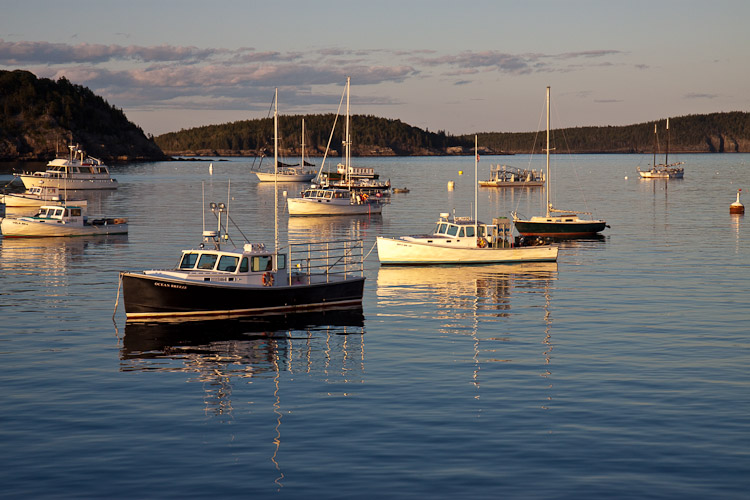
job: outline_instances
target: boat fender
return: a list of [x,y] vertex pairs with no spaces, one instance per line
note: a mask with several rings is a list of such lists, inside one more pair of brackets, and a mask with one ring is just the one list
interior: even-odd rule
[[269,272],[265,272],[262,276],[262,282],[264,286],[272,286],[274,282],[274,278],[273,274]]
[[487,245],[487,243],[485,239],[483,238],[478,238],[477,241],[477,246],[480,248],[485,248]]

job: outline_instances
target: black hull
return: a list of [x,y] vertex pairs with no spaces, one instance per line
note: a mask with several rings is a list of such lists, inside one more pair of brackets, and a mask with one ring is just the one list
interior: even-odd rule
[[320,310],[362,304],[364,278],[353,278],[343,281],[305,285],[259,287],[255,286],[245,287],[199,284],[134,273],[121,273],[125,310],[128,321],[221,318],[226,318],[259,315],[274,315],[295,312]]
[[553,238],[580,237],[592,236],[604,230],[607,222],[599,221],[594,222],[566,223],[537,222],[521,221],[514,221],[514,225],[517,231],[523,236],[535,236]]

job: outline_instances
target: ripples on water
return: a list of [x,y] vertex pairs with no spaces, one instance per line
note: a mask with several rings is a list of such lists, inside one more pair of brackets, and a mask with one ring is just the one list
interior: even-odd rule
[[[750,256],[745,219],[727,214],[737,188],[750,186],[749,155],[688,155],[684,181],[639,181],[635,174],[636,156],[588,156],[562,160],[552,190],[556,206],[593,211],[611,225],[602,238],[562,243],[558,264],[460,267],[379,267],[374,249],[368,258],[363,309],[297,316],[175,324],[125,324],[121,305],[112,324],[118,271],[174,266],[181,248],[199,243],[203,190],[207,201],[230,201],[230,215],[253,241],[273,242],[273,189],[246,176],[249,160],[216,161],[210,177],[207,162],[151,163],[112,168],[122,187],[115,192],[90,194],[89,212],[128,216],[132,232],[124,237],[0,241],[0,380],[2,391],[0,438],[5,444],[0,475],[6,497],[293,497],[666,498],[743,498],[750,484],[747,314]],[[429,231],[439,212],[472,213],[473,202],[472,158],[357,159],[411,192],[395,195],[381,217],[288,219],[280,193],[281,244],[317,239],[363,237],[367,253],[377,237]],[[479,190],[481,220],[515,211],[531,216],[543,210],[544,190]],[[497,160],[526,168],[527,157],[487,158],[481,162],[483,178]],[[290,183],[279,187],[292,197],[301,187]]]

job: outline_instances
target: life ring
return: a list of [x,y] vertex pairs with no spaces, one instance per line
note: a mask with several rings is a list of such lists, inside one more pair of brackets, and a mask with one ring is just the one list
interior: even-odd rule
[[480,248],[485,248],[487,245],[487,243],[485,239],[483,238],[478,238],[477,242],[477,246]]
[[272,286],[274,282],[274,276],[273,274],[269,272],[265,272],[262,276],[262,282],[264,286]]

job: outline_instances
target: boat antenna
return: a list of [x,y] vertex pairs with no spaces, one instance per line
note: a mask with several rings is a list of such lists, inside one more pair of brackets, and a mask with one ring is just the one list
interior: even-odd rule
[[[274,206],[275,210],[274,227],[275,230],[274,235],[274,253],[277,254],[279,245],[278,242],[279,237],[278,226],[278,178],[277,180],[278,172],[278,88],[275,89],[274,106]],[[274,259],[274,270],[276,270],[276,259]]]
[[223,237],[225,241],[229,239],[228,231],[229,229],[229,211],[230,201],[231,179],[229,179],[228,182],[228,189],[226,209],[226,223],[225,221],[226,228]]

